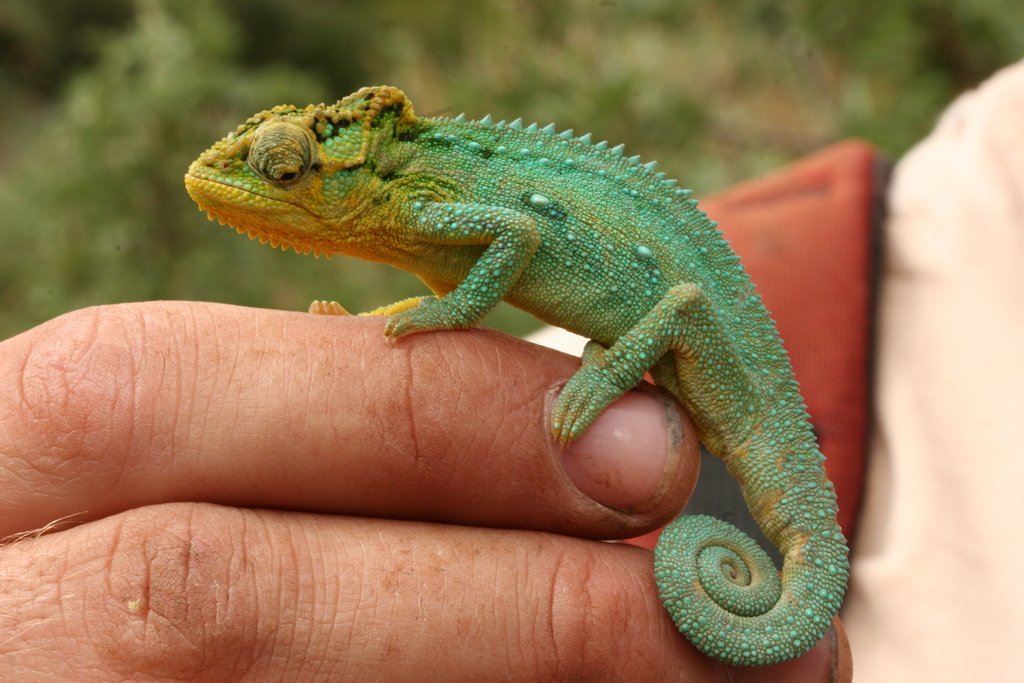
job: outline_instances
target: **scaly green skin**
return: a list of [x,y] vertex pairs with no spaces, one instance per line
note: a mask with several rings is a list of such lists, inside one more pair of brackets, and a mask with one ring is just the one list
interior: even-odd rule
[[553,432],[563,443],[579,437],[600,412],[648,372],[687,407],[708,449],[723,460],[740,483],[755,520],[786,557],[781,579],[762,550],[732,526],[706,517],[682,517],[664,531],[654,556],[661,597],[680,630],[704,653],[733,664],[765,665],[801,655],[822,636],[840,604],[847,581],[847,548],[836,519],[836,503],[786,356],[772,322],[736,256],[690,195],[653,168],[589,138],[519,123],[417,118],[401,90],[365,88],[330,107],[281,107],[256,115],[194,162],[185,177],[189,193],[209,215],[282,248],[343,254],[390,263],[418,275],[436,295],[399,303],[373,312],[389,316],[387,335],[471,327],[502,298],[545,321],[591,338],[580,369],[569,381],[553,411]]

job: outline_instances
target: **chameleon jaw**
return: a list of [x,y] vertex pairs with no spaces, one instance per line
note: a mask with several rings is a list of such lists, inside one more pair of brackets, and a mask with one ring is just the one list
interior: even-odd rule
[[194,175],[191,170],[185,176],[185,182],[188,193],[210,220],[216,220],[222,225],[229,225],[239,233],[286,251],[290,248],[301,254],[313,253],[317,257],[324,253],[328,258],[339,251],[325,244],[325,240],[310,239],[315,233],[300,228],[289,230],[286,234],[282,230],[282,221],[267,220],[267,216],[301,216],[309,222],[317,219],[307,211],[295,205],[209,178]]

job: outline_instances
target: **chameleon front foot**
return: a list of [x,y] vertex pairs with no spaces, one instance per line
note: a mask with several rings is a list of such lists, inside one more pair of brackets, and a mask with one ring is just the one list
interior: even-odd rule
[[440,330],[463,329],[470,327],[478,321],[474,319],[468,319],[466,315],[445,298],[429,297],[424,297],[414,306],[392,313],[385,327],[384,334],[391,337],[401,337],[409,334]]

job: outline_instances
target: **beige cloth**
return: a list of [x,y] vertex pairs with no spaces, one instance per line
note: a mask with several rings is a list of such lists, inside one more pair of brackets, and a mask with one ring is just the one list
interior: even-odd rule
[[933,133],[898,163],[891,190],[880,306],[880,331],[876,370],[877,432],[869,466],[867,495],[854,548],[852,582],[843,617],[852,642],[856,680],[874,683],[1024,680],[1021,659],[1024,648],[1024,382],[1024,65],[1024,61],[1001,71],[975,91],[961,96],[944,114]]

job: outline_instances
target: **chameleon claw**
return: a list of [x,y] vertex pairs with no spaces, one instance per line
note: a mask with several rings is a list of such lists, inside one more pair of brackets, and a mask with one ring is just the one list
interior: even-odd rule
[[411,334],[419,332],[429,331],[433,328],[423,326],[417,323],[416,317],[409,311],[404,311],[389,317],[384,330],[384,335],[396,339]]
[[421,300],[417,299],[417,305],[390,314],[388,321],[385,327],[384,334],[391,337],[401,337],[409,334],[439,330],[452,329],[457,326],[447,321],[445,307],[440,300],[433,297],[428,297]]
[[573,426],[569,423],[564,423],[559,421],[552,424],[551,432],[561,445],[565,446],[575,440],[581,435],[578,429]]
[[388,319],[383,334],[389,337],[396,338],[401,337],[409,331],[407,323],[401,319],[402,315],[397,314]]

